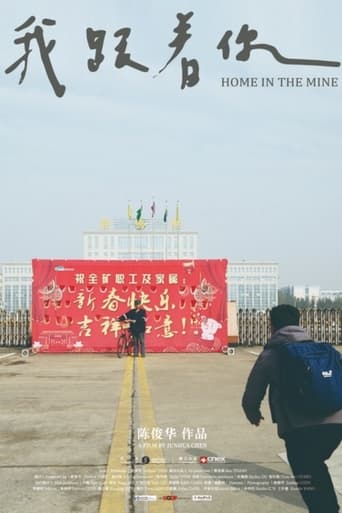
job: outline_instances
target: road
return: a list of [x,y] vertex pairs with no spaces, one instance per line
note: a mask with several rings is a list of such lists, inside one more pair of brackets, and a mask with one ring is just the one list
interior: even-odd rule
[[[117,358],[110,354],[39,354],[22,359],[16,349],[11,357],[0,359],[0,398],[1,402],[0,475],[1,513],[145,513],[202,513],[206,512],[255,513],[303,513],[305,509],[300,496],[294,485],[284,454],[284,446],[271,422],[266,401],[263,408],[265,420],[258,429],[247,422],[240,405],[246,378],[260,349],[237,348],[235,355],[209,354],[150,354],[145,358]],[[338,449],[330,462],[334,482],[342,503],[342,450]]]

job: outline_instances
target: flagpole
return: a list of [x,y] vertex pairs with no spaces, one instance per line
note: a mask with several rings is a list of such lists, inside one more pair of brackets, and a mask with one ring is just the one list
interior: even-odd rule
[[180,239],[179,220],[179,200],[177,200],[176,209],[176,222],[177,240],[177,251],[178,259],[180,259]]
[[[139,247],[140,251],[140,259],[142,259],[142,238],[143,237],[139,236],[140,248]],[[140,213],[139,222],[140,220],[141,219],[142,219],[143,204],[141,199],[140,201]]]
[[167,241],[168,243],[167,237],[168,233],[167,218],[167,200],[165,203],[165,208],[164,217],[163,219],[166,226],[165,227],[164,247],[164,260],[166,260],[167,250]]
[[154,220],[156,207],[155,202],[155,198],[153,195],[152,199],[151,212],[151,234],[152,244],[150,243],[149,245],[152,249],[152,258],[155,258],[155,249],[156,245],[155,240],[155,224]]
[[[155,223],[154,225],[155,208],[155,200],[153,195],[152,199],[152,203],[151,210],[152,211],[151,218],[151,223],[152,233],[154,233],[154,229]],[[152,245],[154,246],[154,244]],[[154,251],[154,247],[153,248]],[[153,239],[154,241],[154,238]]]

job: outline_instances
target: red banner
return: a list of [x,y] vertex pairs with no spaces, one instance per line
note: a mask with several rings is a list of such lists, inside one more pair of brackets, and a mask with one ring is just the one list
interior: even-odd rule
[[146,352],[219,352],[227,343],[227,260],[166,260],[131,261],[69,260],[33,260],[32,326],[33,350],[43,352],[115,352],[120,323],[115,319],[133,307],[135,299],[140,299],[147,314]]

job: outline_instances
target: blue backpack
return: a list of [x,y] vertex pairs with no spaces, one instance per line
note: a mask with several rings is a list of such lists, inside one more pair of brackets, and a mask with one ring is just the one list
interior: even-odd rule
[[281,394],[283,398],[291,408],[310,416],[317,417],[327,416],[342,408],[342,356],[330,343],[308,341],[302,342],[287,342],[276,346],[280,359],[280,372]]

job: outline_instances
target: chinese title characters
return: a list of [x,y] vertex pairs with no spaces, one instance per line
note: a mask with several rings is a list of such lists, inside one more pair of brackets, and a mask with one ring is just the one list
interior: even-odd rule
[[[14,72],[18,67],[22,66],[19,84],[22,84],[25,79],[29,65],[29,60],[33,51],[32,44],[36,43],[44,70],[56,96],[63,97],[67,87],[60,83],[54,70],[50,57],[56,44],[56,40],[46,41],[43,27],[52,27],[56,25],[56,21],[45,17],[39,25],[34,16],[30,16],[24,23],[15,28],[16,33],[26,31],[22,36],[15,39],[14,44],[23,46],[23,54],[12,64],[5,69],[6,74]],[[284,65],[296,65],[334,67],[340,67],[341,63],[337,61],[312,59],[294,58],[284,57],[277,48],[269,44],[259,43],[252,43],[257,40],[258,34],[257,30],[249,28],[249,24],[243,24],[235,40],[236,45],[242,45],[242,49],[236,55],[236,60],[245,62],[249,60],[253,51],[262,50],[269,52],[275,60]],[[131,56],[129,40],[132,31],[130,27],[122,27],[114,32],[113,37],[119,40],[114,49],[117,54],[113,65],[118,69],[129,67],[140,73],[148,73],[151,69],[144,63],[140,62]],[[190,21],[194,13],[190,11],[186,13],[177,13],[176,17],[178,22],[174,30],[176,36],[168,45],[173,51],[166,63],[157,73],[153,75],[154,78],[165,71],[168,66],[182,53],[186,44],[192,35],[189,31],[191,27]],[[89,49],[96,53],[87,60],[88,71],[97,73],[105,58],[103,51],[107,34],[105,30],[88,27],[86,31],[86,39]],[[181,89],[195,87],[200,81],[200,64],[197,58],[181,57]],[[233,35],[232,30],[227,30],[217,44],[216,49],[221,52],[223,60],[228,60],[230,56],[230,41]]]

